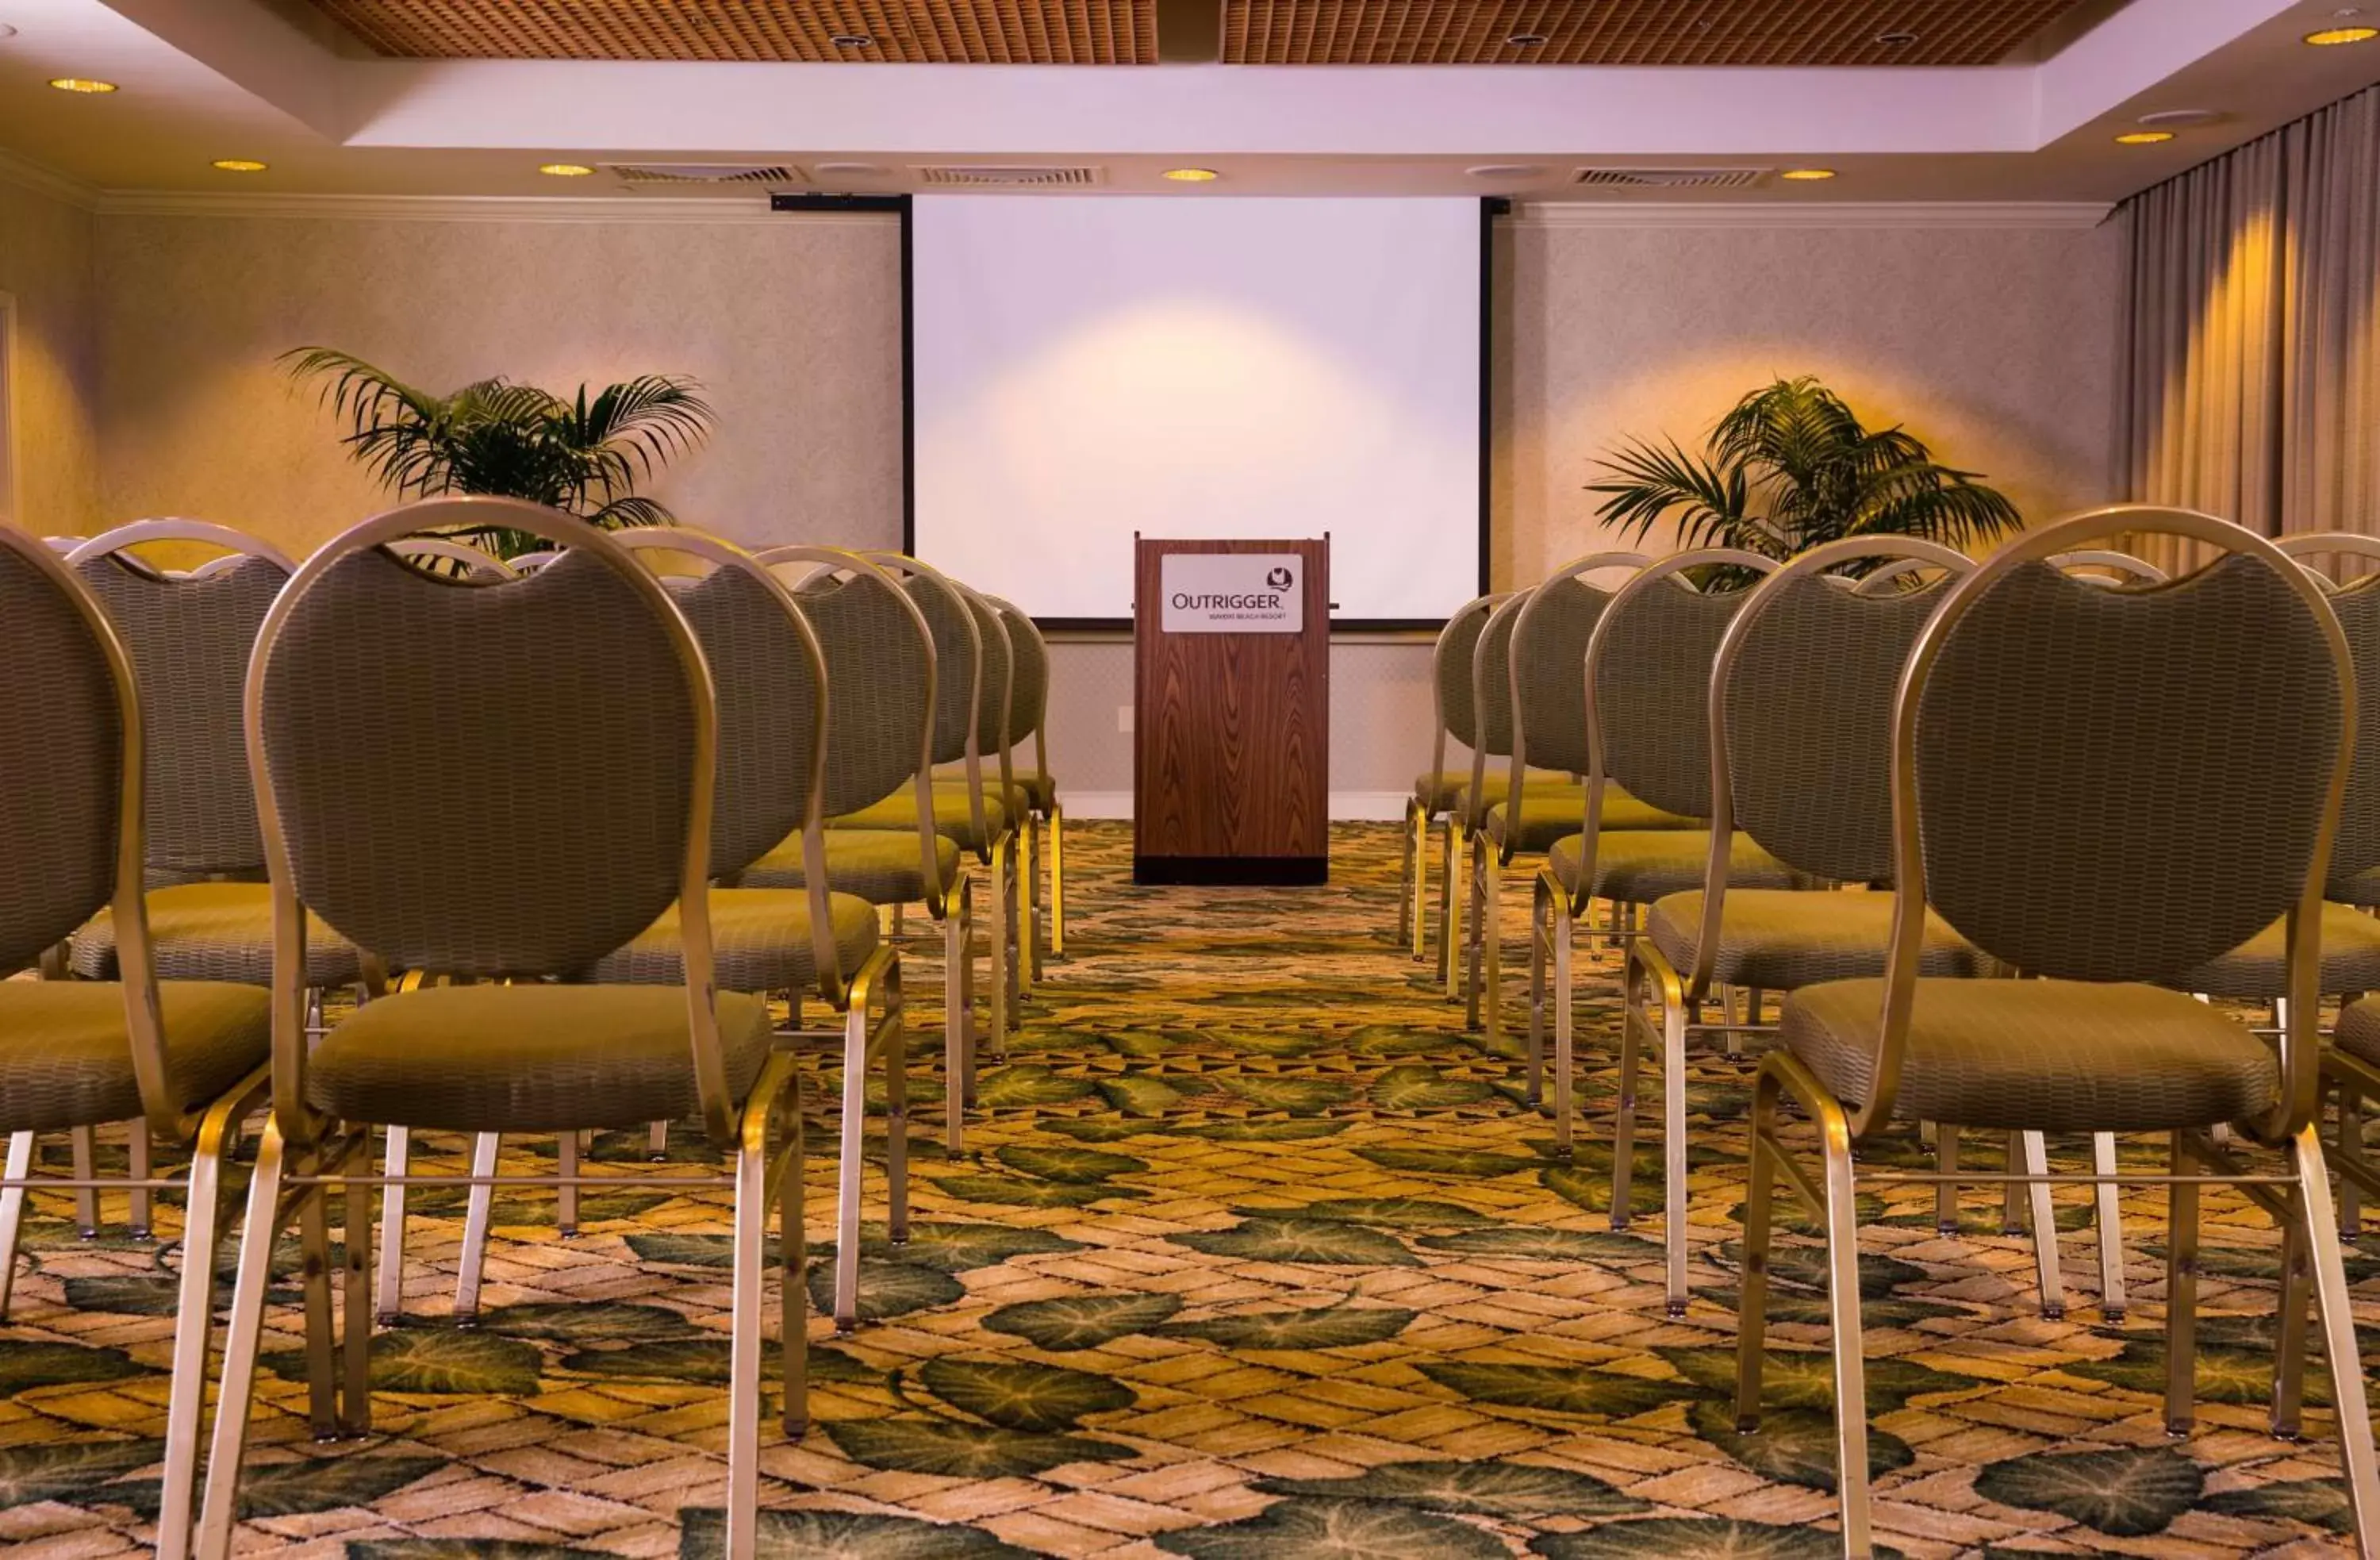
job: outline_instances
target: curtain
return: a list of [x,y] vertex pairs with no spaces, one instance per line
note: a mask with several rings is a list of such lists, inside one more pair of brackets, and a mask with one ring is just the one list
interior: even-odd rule
[[[2348,98],[2134,197],[2123,207],[2130,232],[2130,302],[2118,421],[2119,469],[2134,500],[2204,509],[2272,536],[2315,530],[2380,533],[2380,86]],[[2172,565],[2188,561],[2145,541],[2144,549]]]

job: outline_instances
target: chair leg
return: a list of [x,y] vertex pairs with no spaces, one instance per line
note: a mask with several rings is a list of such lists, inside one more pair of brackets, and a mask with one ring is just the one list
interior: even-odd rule
[[2188,1133],[2173,1134],[2169,1171],[2177,1178],[2168,1188],[2166,1432],[2179,1438],[2189,1434],[2194,1420],[2194,1368],[2199,1230],[2199,1187],[2178,1178],[2198,1174],[2197,1155]]
[[[1955,1183],[1947,1180],[1937,1185],[1936,1201],[1936,1221],[1937,1233],[1947,1236],[1958,1233],[1958,1188]],[[1943,1124],[1936,1129],[1935,1146],[1937,1170],[1946,1175],[1955,1174],[1959,1166],[1959,1128]]]
[[1686,1227],[1688,1158],[1686,1136],[1687,1033],[1682,1005],[1665,993],[1662,1046],[1664,1120],[1664,1241],[1667,1275],[1667,1310],[1671,1317],[1684,1316],[1688,1305]]
[[[2011,1237],[2026,1234],[2025,1189],[2018,1181],[2009,1180],[2003,1184],[2004,1200],[2002,1235]],[[2012,1131],[2006,1135],[2005,1168],[2012,1172],[2021,1166],[2024,1158],[2020,1134]]]
[[408,1170],[410,1128],[393,1125],[385,1129],[384,1173],[389,1178],[382,1196],[382,1244],[380,1250],[376,1310],[379,1322],[384,1325],[395,1325],[401,1318],[404,1239],[407,1217],[407,1188],[402,1178]]
[[[370,1351],[374,1322],[370,1261],[374,1238],[371,1188],[363,1180],[350,1179],[341,1186],[344,1296],[340,1339],[342,1352],[340,1435],[358,1438],[369,1434],[371,1427]],[[357,1167],[369,1175],[370,1161],[368,1139]]]
[[[905,1030],[894,1021],[877,1041],[885,1067],[887,1102],[885,1158],[888,1204],[888,1240],[895,1247],[905,1246],[909,1238],[909,1216],[906,1164],[907,1120],[906,1092],[908,1069]],[[897,975],[888,974],[884,989],[888,1003],[898,999]],[[858,1015],[862,1046],[867,1045],[867,1023],[864,1012]]]
[[1526,1098],[1531,1106],[1541,1104],[1544,1095],[1543,1079],[1546,1005],[1548,991],[1548,958],[1550,926],[1548,916],[1550,903],[1542,879],[1533,884],[1529,940],[1529,1011],[1525,1061]]
[[1457,865],[1463,876],[1463,892],[1466,901],[1467,921],[1464,931],[1464,958],[1463,986],[1466,1030],[1476,1031],[1481,1028],[1482,986],[1487,955],[1485,938],[1488,928],[1487,887],[1478,842],[1475,838]]
[[1632,942],[1623,952],[1623,1006],[1619,1061],[1618,1091],[1613,1129],[1610,1226],[1614,1231],[1626,1231],[1632,1219],[1635,1118],[1640,1082],[1641,1038],[1648,1026],[1643,1016],[1649,976]]
[[[2045,1182],[2034,1181],[2027,1188],[2042,1312],[2047,1320],[2062,1319],[2065,1308],[2051,1189]],[[2047,1175],[2045,1135],[2036,1131],[2021,1133],[2022,1165],[2026,1174],[2036,1176]]]
[[[2095,1215],[2102,1298],[2101,1307],[2104,1320],[2111,1323],[2120,1323],[2128,1310],[2121,1225],[2120,1187],[2105,1180],[2095,1188]],[[2113,1133],[2093,1134],[2093,1160],[2095,1175],[2112,1176],[2117,1172],[2116,1142]]]
[[1566,1160],[1571,1156],[1575,1127],[1574,990],[1574,924],[1565,903],[1555,905],[1551,926],[1551,1001],[1553,1020],[1553,1089],[1556,1146],[1558,1155]]
[[954,1159],[964,1153],[965,1110],[972,1101],[967,1055],[970,1038],[968,1029],[968,970],[971,964],[971,930],[964,901],[960,912],[944,919],[944,1048],[946,1137],[949,1154]]
[[780,1324],[783,1432],[790,1440],[804,1435],[808,1423],[807,1386],[808,1310],[806,1224],[806,1118],[802,1108],[800,1078],[797,1072],[789,1086],[794,1095],[786,1114],[790,1158],[780,1185],[778,1218],[781,1270]]
[[1868,1449],[1854,1172],[1847,1123],[1840,1107],[1828,1102],[1818,1116],[1825,1154],[1824,1189],[1828,1267],[1828,1302],[1832,1336],[1842,1543],[1845,1555],[1867,1557],[1872,1552]]
[[2314,1129],[2311,1125],[2300,1130],[2291,1147],[2299,1205],[2324,1335],[2325,1358],[2331,1371],[2345,1482],[2355,1528],[2367,1550],[2373,1534],[2380,1531],[2380,1481],[2360,1352],[2325,1163]]
[[573,1179],[580,1174],[580,1138],[577,1131],[565,1131],[557,1137],[557,1229],[561,1238],[572,1238],[578,1235],[580,1189]]
[[1050,895],[1050,954],[1052,958],[1063,957],[1066,911],[1063,863],[1063,808],[1053,800],[1048,817],[1049,828]]
[[6,1177],[14,1184],[0,1189],[0,1322],[6,1322],[9,1313],[27,1189],[21,1183],[30,1176],[36,1135],[29,1129],[10,1134],[6,1163]]
[[1502,867],[1497,851],[1482,835],[1475,847],[1483,884],[1481,928],[1484,964],[1483,981],[1478,995],[1485,1007],[1484,1040],[1491,1054],[1500,1051],[1502,1031],[1501,940]]
[[995,1059],[1004,1058],[1012,1010],[1014,939],[1011,920],[1014,864],[1009,841],[1004,837],[994,844],[990,877],[991,935],[991,981],[989,998],[990,1049]]
[[1755,1082],[1749,1134],[1748,1188],[1743,1217],[1742,1252],[1738,1302],[1739,1322],[1736,1426],[1739,1433],[1750,1434],[1758,1429],[1765,1347],[1766,1312],[1775,1183],[1774,1151],[1770,1142],[1777,1115],[1778,1083],[1765,1070]]
[[648,1152],[651,1161],[658,1163],[665,1161],[667,1156],[669,1130],[669,1123],[665,1121],[656,1121],[649,1125],[648,1135]]
[[1417,959],[1422,957],[1422,895],[1419,887],[1422,877],[1421,859],[1426,847],[1427,815],[1423,813],[1416,799],[1408,798],[1404,810],[1404,826],[1402,833],[1396,941]]
[[135,1184],[129,1189],[128,1206],[128,1234],[133,1240],[145,1241],[153,1239],[153,1214],[154,1194],[150,1188],[137,1184],[151,1177],[152,1143],[146,1120],[136,1118],[128,1124],[128,1179]]
[[[2362,1110],[2363,1097],[2359,1088],[2344,1084],[2338,1089],[2338,1141],[2340,1157],[2347,1163],[2360,1165],[2363,1160]],[[2361,1237],[2361,1187],[2352,1176],[2341,1175],[2338,1186],[2338,1229],[2341,1240],[2351,1241]]]
[[834,1319],[838,1334],[848,1334],[856,1329],[866,1123],[866,1076],[868,1060],[868,1024],[864,1003],[855,997],[846,1015],[840,1129]]
[[95,1129],[88,1126],[72,1127],[69,1134],[74,1177],[86,1183],[75,1191],[76,1215],[79,1237],[86,1241],[95,1239],[99,1232],[99,1200],[96,1187],[90,1184],[95,1177]]
[[201,1560],[222,1560],[228,1555],[235,1524],[239,1470],[249,1420],[260,1343],[273,1249],[279,1231],[277,1214],[285,1166],[285,1146],[278,1123],[269,1119],[259,1146],[251,1179],[224,1349],[217,1408],[212,1426],[196,1550]]
[[[483,1183],[469,1188],[454,1315],[457,1325],[471,1325],[477,1321],[494,1188]],[[495,1175],[501,1139],[498,1133],[480,1133],[474,1140],[471,1175],[475,1177],[487,1177]]]
[[746,1108],[735,1164],[731,1287],[731,1346],[728,1390],[728,1474],[725,1551],[728,1560],[751,1560],[757,1550],[759,1456],[763,1341],[761,1321],[764,1285],[765,1237],[769,1202],[767,1134],[770,1103],[757,1087]]
[[1445,823],[1440,837],[1439,862],[1439,972],[1447,1001],[1458,1000],[1462,993],[1463,932],[1459,884],[1459,829],[1451,816]]
[[1046,908],[1042,863],[1045,848],[1041,823],[1038,815],[1027,813],[1022,834],[1022,847],[1024,854],[1024,894],[1029,957],[1025,968],[1027,989],[1043,979],[1047,932],[1045,919]]
[[338,1378],[334,1338],[333,1288],[330,1255],[327,1195],[319,1188],[310,1189],[297,1210],[301,1250],[301,1288],[304,1322],[304,1351],[308,1370],[310,1422],[316,1442],[335,1441],[339,1432]]
[[2310,1298],[2310,1253],[2303,1232],[2303,1213],[2291,1188],[2292,1220],[2285,1226],[2276,1316],[2275,1371],[2269,1425],[2275,1438],[2296,1442],[2302,1433],[2302,1391],[2308,1336],[2306,1314]]
[[159,1560],[185,1560],[189,1551],[216,1284],[215,1260],[225,1209],[221,1164],[238,1124],[235,1112],[239,1106],[224,1103],[210,1111],[200,1126],[188,1176],[168,1408],[156,1541]]

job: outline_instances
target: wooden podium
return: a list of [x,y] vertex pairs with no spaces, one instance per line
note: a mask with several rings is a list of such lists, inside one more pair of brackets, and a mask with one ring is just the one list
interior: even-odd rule
[[1329,542],[1319,541],[1167,541],[1135,537],[1135,881],[1141,884],[1318,884],[1328,881]]

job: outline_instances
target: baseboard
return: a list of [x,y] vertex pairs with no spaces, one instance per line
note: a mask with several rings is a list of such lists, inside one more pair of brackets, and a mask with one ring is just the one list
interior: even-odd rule
[[[1333,791],[1329,796],[1330,818],[1341,822],[1398,822],[1402,820],[1408,793],[1401,791]],[[1129,820],[1133,814],[1133,793],[1129,791],[1085,791],[1065,789],[1061,797],[1067,817],[1105,820]]]

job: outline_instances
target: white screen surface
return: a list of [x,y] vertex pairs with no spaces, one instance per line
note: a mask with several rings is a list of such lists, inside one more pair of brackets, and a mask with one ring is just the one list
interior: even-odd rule
[[1463,200],[1244,199],[1185,197],[921,197],[914,202],[912,271],[915,555],[1039,618],[1125,618],[1132,611],[1133,538],[1330,539],[1336,619],[1440,619],[1478,592],[1480,241],[1478,203]]

